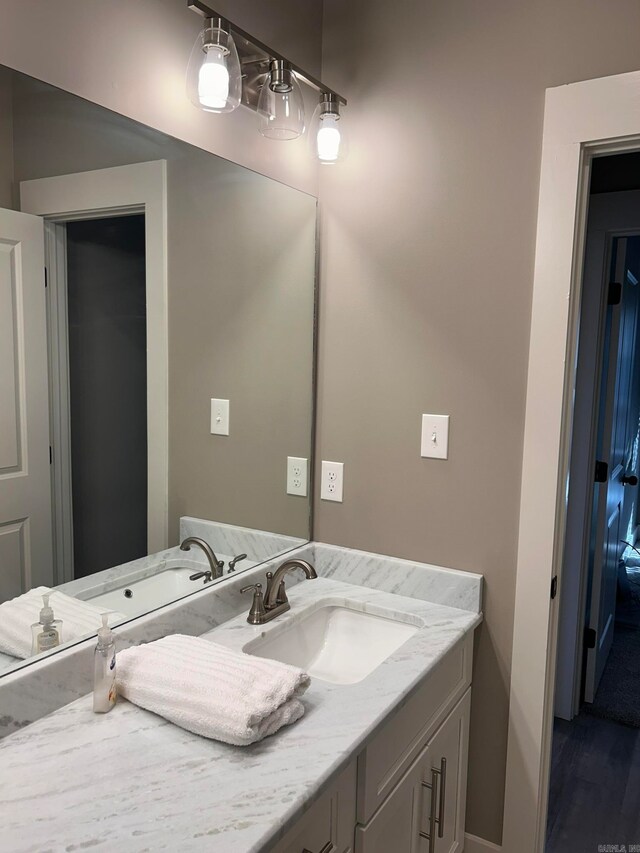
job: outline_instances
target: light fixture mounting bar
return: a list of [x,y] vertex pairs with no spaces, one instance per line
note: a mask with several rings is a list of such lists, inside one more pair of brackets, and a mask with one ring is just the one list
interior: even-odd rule
[[[267,69],[270,60],[278,60],[286,62],[300,80],[319,92],[331,95],[342,105],[347,105],[347,100],[334,90],[324,84],[281,54],[266,45],[200,0],[187,0],[187,7],[206,18],[220,19],[225,22],[234,35],[243,68],[251,65]],[[243,98],[243,103],[255,109],[257,101],[251,84]],[[253,75],[247,75],[250,79]]]

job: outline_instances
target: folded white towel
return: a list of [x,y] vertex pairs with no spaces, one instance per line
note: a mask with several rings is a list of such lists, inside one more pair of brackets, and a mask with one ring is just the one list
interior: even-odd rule
[[127,619],[123,614],[96,606],[43,586],[35,588],[24,594],[0,604],[0,651],[18,658],[27,658],[31,656],[32,640],[31,625],[39,621],[39,615],[43,605],[42,594],[50,593],[49,604],[53,610],[55,618],[62,620],[62,642],[66,643],[96,632],[102,623],[102,613],[110,613],[109,625]]
[[235,745],[248,745],[276,732],[283,726],[293,723],[304,714],[304,707],[299,698],[309,686],[310,678],[302,670],[282,663],[237,652],[201,638],[178,635],[170,635],[157,641],[123,650],[117,656],[117,681],[119,693],[130,701],[194,733]]

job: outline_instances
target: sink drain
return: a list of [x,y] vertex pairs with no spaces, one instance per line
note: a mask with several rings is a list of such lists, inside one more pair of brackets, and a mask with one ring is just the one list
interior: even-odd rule
[[132,590],[128,588],[124,590],[124,596],[127,598],[132,598],[133,596],[133,590]]

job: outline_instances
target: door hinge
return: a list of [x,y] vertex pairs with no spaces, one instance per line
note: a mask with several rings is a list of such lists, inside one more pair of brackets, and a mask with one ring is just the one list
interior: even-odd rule
[[557,592],[558,582],[558,578],[555,574],[551,581],[550,597],[552,600],[556,598]]
[[607,301],[608,305],[618,305],[621,303],[622,295],[622,283],[614,281],[609,283],[608,290],[608,297]]
[[51,466],[53,459],[52,449],[52,446],[49,446],[49,460]]
[[44,269],[44,283],[46,289],[48,286],[48,271],[46,267]]
[[602,483],[607,481],[608,477],[608,463],[602,461],[596,460],[595,464],[594,481],[597,483]]
[[586,648],[590,649],[594,649],[596,646],[597,638],[597,634],[595,629],[591,628],[585,628],[585,644]]

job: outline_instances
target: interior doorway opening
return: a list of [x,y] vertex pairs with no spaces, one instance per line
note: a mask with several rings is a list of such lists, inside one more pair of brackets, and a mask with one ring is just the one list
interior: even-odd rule
[[555,717],[548,810],[546,852],[586,849],[611,840],[633,841],[640,838],[640,822],[636,809],[619,808],[634,788],[634,780],[640,773],[640,599],[638,539],[638,452],[640,433],[640,152],[594,158],[592,167],[583,271],[567,503],[566,531],[561,580],[554,708]]

